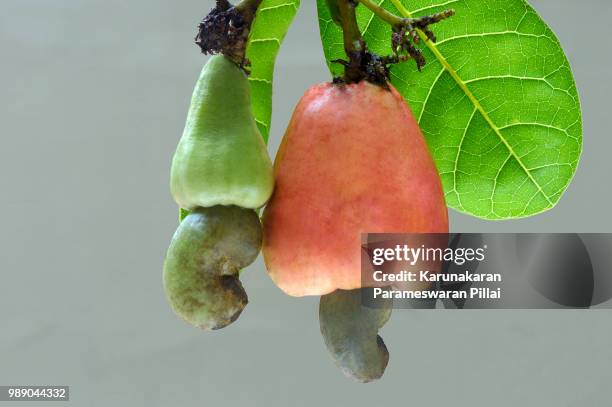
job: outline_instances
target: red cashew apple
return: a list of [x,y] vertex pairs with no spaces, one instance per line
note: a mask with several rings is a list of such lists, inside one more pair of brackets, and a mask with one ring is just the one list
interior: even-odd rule
[[298,103],[276,156],[274,171],[276,182],[275,191],[264,212],[263,253],[270,277],[286,293],[293,296],[324,295],[338,289],[350,290],[361,287],[361,233],[448,233],[448,216],[439,175],[415,118],[400,94],[389,84],[387,89],[364,81],[355,84],[321,84],[311,87]]

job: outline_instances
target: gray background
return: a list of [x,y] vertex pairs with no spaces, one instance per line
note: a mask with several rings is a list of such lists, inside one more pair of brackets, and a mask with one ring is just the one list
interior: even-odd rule
[[[251,302],[237,323],[222,331],[204,334],[176,319],[165,302],[161,281],[161,264],[176,223],[176,207],[168,192],[169,162],[183,126],[190,93],[204,59],[191,42],[198,19],[211,7],[213,1],[113,0],[1,0],[0,5],[0,271],[0,384],[70,384],[72,406],[262,406],[399,405],[598,406],[611,405],[610,374],[612,319],[609,311],[397,311],[382,332],[392,357],[383,381],[363,386],[346,379],[330,360],[319,334],[316,298],[294,299],[281,294],[266,275],[260,259],[244,276]],[[458,231],[612,231],[609,209],[612,138],[609,129],[611,2],[607,0],[539,0],[532,3],[558,34],[572,63],[583,100],[585,151],[577,176],[556,210],[525,220],[493,224],[452,213],[452,229]],[[313,0],[305,1],[281,51],[276,72],[274,122],[270,149],[273,154],[295,103],[309,85],[329,79],[321,54]]]

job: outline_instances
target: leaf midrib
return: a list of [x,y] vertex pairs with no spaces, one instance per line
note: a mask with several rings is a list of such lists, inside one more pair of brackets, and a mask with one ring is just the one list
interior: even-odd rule
[[[510,154],[518,163],[530,180],[537,187],[539,194],[540,192],[552,208],[554,204],[550,199],[543,189],[502,134],[500,130],[460,76],[456,71],[448,62],[434,43],[430,41],[422,30],[417,30],[420,38],[427,46],[436,57],[440,63],[451,76],[466,95],[488,124],[506,147]],[[403,16],[407,18],[412,18],[412,13],[406,9],[400,0],[390,0]]]

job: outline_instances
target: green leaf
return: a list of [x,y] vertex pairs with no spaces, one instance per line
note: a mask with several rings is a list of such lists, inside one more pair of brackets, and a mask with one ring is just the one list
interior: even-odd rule
[[[577,168],[582,148],[582,123],[579,98],[569,63],[555,35],[529,4],[522,0],[376,0],[384,7],[395,14],[407,17],[421,16],[452,8],[456,10],[456,16],[432,26],[438,40],[436,44],[427,41],[421,32],[421,47],[428,62],[420,74],[413,61],[393,66],[391,70],[391,82],[406,99],[419,123],[440,173],[449,207],[477,217],[498,220],[531,216],[554,207],[570,183]],[[323,0],[318,0],[321,37],[327,61],[333,74],[338,76],[343,70],[328,61],[346,57],[343,50],[341,31],[333,22]],[[370,50],[380,54],[390,54],[390,27],[377,18],[363,6],[358,6],[358,21]]]
[[253,110],[258,127],[265,141],[267,142],[270,130],[272,107],[272,87],[275,59],[287,31],[300,5],[300,0],[263,0],[259,8],[251,30],[246,56],[251,62],[251,73],[249,77],[251,88]]

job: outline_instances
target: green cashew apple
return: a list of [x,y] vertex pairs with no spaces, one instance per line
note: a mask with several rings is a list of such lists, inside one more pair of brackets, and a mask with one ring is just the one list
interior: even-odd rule
[[197,208],[188,214],[179,225],[168,250],[164,265],[163,279],[166,295],[174,311],[188,323],[206,330],[221,329],[236,320],[248,302],[247,295],[239,279],[239,271],[251,264],[258,256],[262,241],[262,230],[258,214],[254,210],[230,206],[216,206],[208,208]]
[[204,67],[194,90],[185,128],[172,161],[171,176],[171,193],[180,207],[190,210],[200,207],[211,207],[217,205],[234,205],[239,207],[256,209],[264,205],[271,195],[274,184],[271,161],[268,155],[265,144],[256,125],[251,106],[249,82],[246,75],[236,64],[222,54],[210,58]]
[[335,362],[346,375],[360,382],[368,382],[379,379],[383,375],[389,359],[389,354],[382,338],[378,334],[378,330],[390,319],[392,300],[386,300],[382,303],[380,308],[368,308],[361,305],[361,289],[347,291],[339,290],[321,297],[319,310],[320,328],[326,345]]

